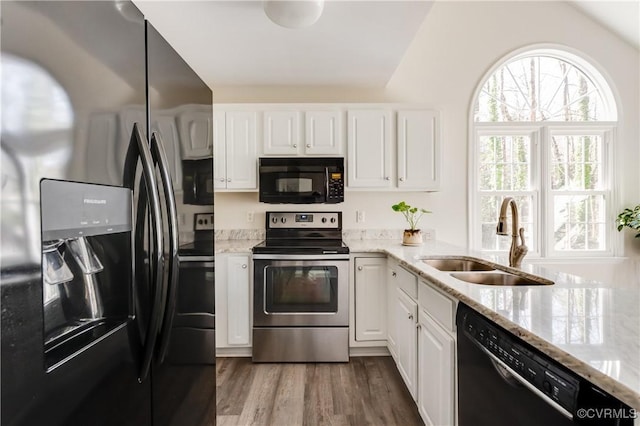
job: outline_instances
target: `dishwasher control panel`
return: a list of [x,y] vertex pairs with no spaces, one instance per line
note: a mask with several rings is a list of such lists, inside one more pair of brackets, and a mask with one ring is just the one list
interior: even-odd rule
[[570,413],[575,413],[580,384],[579,380],[566,372],[554,361],[528,348],[520,339],[491,323],[479,314],[469,310],[463,313],[462,323],[464,332],[474,343],[482,348],[486,353],[490,354],[493,362],[503,369],[503,376],[518,375],[512,378],[520,382],[525,381],[544,394]]

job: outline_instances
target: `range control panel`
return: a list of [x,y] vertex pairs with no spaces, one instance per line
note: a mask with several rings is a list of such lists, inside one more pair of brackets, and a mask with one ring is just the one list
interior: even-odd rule
[[533,351],[521,344],[515,336],[511,335],[500,328],[490,323],[477,313],[466,312],[463,321],[464,333],[473,341],[496,358],[513,372],[518,375],[520,380],[524,380],[546,395],[569,412],[574,413],[580,382],[574,377],[566,373],[551,360]]
[[332,229],[337,230],[341,229],[341,212],[266,212],[266,225],[267,229],[302,229],[306,228],[327,229]]

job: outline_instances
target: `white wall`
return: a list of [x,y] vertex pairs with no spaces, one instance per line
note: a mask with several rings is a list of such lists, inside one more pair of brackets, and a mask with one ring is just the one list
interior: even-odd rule
[[[624,206],[634,205],[640,202],[638,166],[640,138],[638,126],[640,85],[639,51],[566,3],[556,2],[436,2],[388,85],[389,95],[403,100],[428,103],[442,110],[444,143],[444,198],[438,206],[448,212],[441,216],[445,221],[435,223],[440,239],[455,234],[455,242],[461,244],[459,226],[466,227],[467,174],[465,165],[467,160],[469,110],[472,96],[482,77],[494,63],[512,51],[528,45],[544,43],[556,43],[581,52],[593,61],[609,81],[619,100],[618,106],[620,125],[618,134],[619,152],[617,168],[619,178],[616,187],[618,211]],[[640,255],[640,245],[631,241],[629,232],[626,239],[626,253]]]
[[[442,114],[443,155],[444,161],[442,191],[437,193],[376,193],[347,192],[345,203],[338,207],[344,212],[345,228],[402,228],[405,222],[390,210],[390,205],[402,199],[434,211],[421,226],[436,229],[438,239],[463,246],[467,246],[468,122],[472,95],[481,78],[495,62],[510,52],[523,46],[541,43],[559,43],[583,53],[597,64],[619,97],[620,126],[619,141],[621,145],[618,168],[620,173],[617,191],[619,206],[634,205],[640,202],[638,163],[640,158],[638,120],[640,113],[639,100],[639,55],[637,50],[569,5],[557,2],[435,2],[386,89],[373,89],[293,87],[214,87],[214,103],[251,102],[416,102],[440,110]],[[260,214],[274,206],[258,204],[256,194],[218,194],[216,200],[216,226],[222,229],[263,227],[264,219]],[[640,247],[633,243],[629,232],[626,252],[640,254]],[[366,211],[366,222],[355,223],[355,212],[358,208]],[[245,211],[258,212],[253,224],[247,224]]]

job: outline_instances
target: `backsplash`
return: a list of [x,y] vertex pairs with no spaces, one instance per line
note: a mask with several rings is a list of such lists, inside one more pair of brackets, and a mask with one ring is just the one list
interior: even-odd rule
[[[343,239],[348,240],[391,240],[396,239],[401,240],[403,235],[403,229],[348,229],[343,231]],[[435,230],[431,229],[423,229],[422,232],[424,241],[435,240]]]
[[[343,239],[348,240],[383,240],[402,239],[403,229],[347,229],[342,232]],[[263,240],[265,237],[265,229],[235,229],[231,230],[225,229],[215,229],[215,239],[219,241],[224,240]],[[427,241],[435,239],[435,230],[431,229],[423,229],[423,239]]]

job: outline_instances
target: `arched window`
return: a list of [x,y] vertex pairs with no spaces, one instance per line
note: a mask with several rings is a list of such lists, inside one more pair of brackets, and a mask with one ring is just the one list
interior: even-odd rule
[[470,193],[472,210],[470,231],[472,248],[488,251],[509,250],[510,238],[497,236],[495,228],[502,199],[507,196],[515,197],[520,211],[520,226],[525,228],[526,242],[531,252],[545,256],[611,255],[612,251],[611,239],[614,221],[611,214],[612,154],[617,116],[616,104],[608,84],[594,66],[581,57],[560,49],[534,49],[513,54],[498,63],[482,81],[473,99],[471,130],[472,184]]

